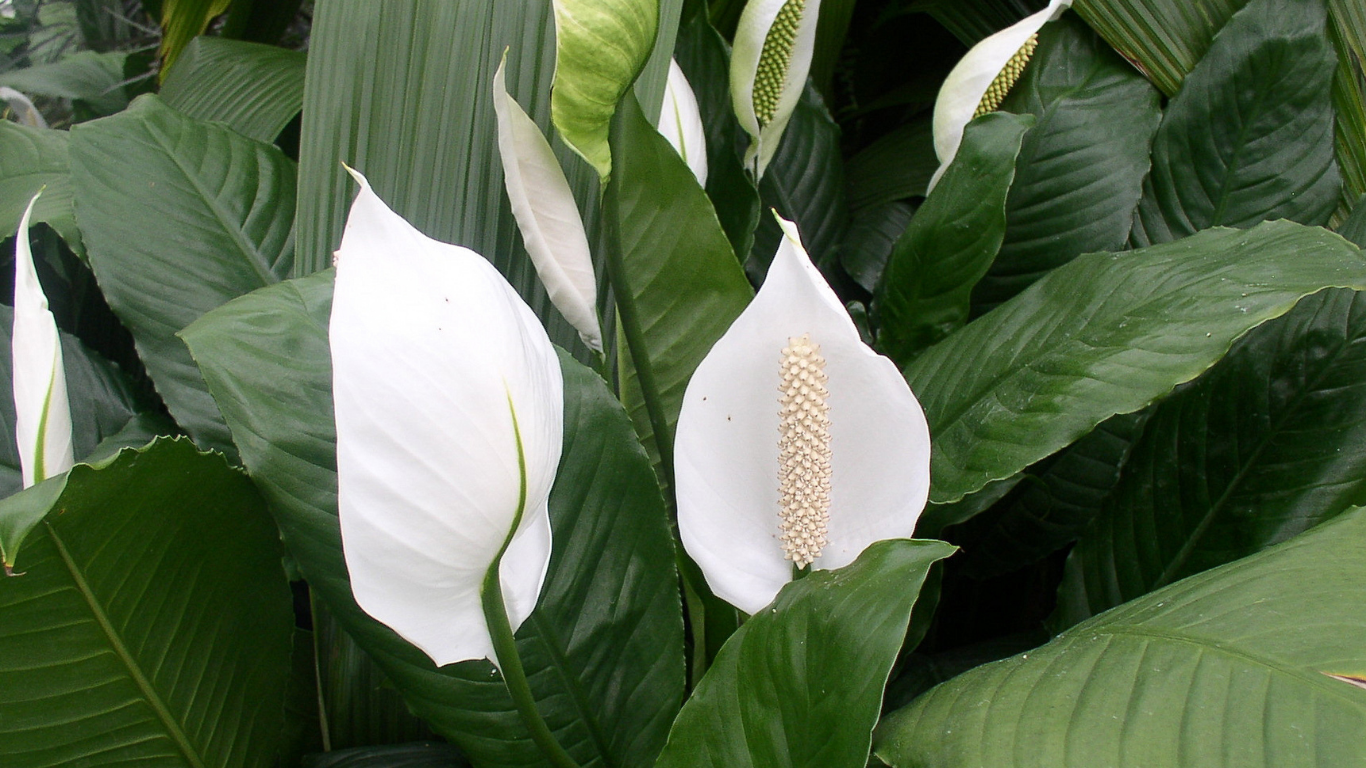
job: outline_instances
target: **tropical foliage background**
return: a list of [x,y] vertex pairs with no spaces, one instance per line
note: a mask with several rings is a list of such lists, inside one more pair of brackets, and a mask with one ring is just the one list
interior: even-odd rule
[[[1358,0],[1080,0],[1049,25],[1001,109],[974,120],[938,184],[932,109],[944,78],[971,46],[1045,6],[1034,0],[823,0],[809,80],[767,171],[755,185],[742,160],[748,140],[732,112],[728,60],[743,0],[0,0],[0,84],[31,98],[46,127],[0,120],[0,253],[10,260],[23,208],[42,189],[28,237],[63,340],[77,466],[22,491],[11,397],[0,397],[0,548],[9,578],[0,578],[0,764],[8,766],[531,766],[547,764],[489,661],[441,667],[355,605],[340,547],[328,329],[335,250],[355,188],[342,162],[363,171],[385,201],[428,236],[484,253],[527,300],[564,352],[565,446],[549,508],[556,546],[539,607],[516,636],[538,709],[579,766],[1341,766],[1366,764],[1366,474],[1366,6]],[[850,567],[793,581],[770,608],[747,618],[713,595],[676,538],[671,433],[689,376],[761,283],[782,235],[768,208],[795,222],[808,250],[870,344],[897,363],[924,408],[932,438],[930,500],[912,541],[879,543]],[[607,355],[600,362],[549,301],[523,246],[502,182],[491,80],[506,50],[507,88],[552,141],[594,245]],[[672,55],[700,105],[710,172],[703,188],[655,127]],[[556,103],[555,93],[600,86],[613,95],[606,111]],[[557,36],[556,13],[588,21]]]

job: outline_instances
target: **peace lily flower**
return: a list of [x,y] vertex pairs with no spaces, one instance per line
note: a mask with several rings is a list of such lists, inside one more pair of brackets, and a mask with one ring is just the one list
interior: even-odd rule
[[[537,318],[491,264],[474,251],[427,238],[385,205],[359,173],[351,172],[362,187],[353,204],[339,250],[330,331],[336,421],[340,519],[344,553],[355,597],[361,608],[424,651],[438,665],[486,657],[495,661],[512,680],[502,648],[495,650],[500,622],[508,641],[535,606],[547,571],[552,544],[546,503],[561,453],[563,418],[562,380],[557,355]],[[506,608],[504,620],[489,612],[491,600]]]
[[688,165],[701,186],[705,187],[708,174],[708,164],[705,134],[696,97],[684,73],[675,60],[671,59],[658,126],[659,131],[671,144]]
[[808,258],[794,224],[778,218],[784,236],[761,290],[699,365],[686,390],[678,422],[675,453],[679,528],[684,546],[702,570],[713,592],[751,615],[767,605],[798,568],[834,569],[850,564],[871,542],[911,536],[928,494],[930,442],[924,413],[896,366],[864,344],[843,306]]
[[756,180],[762,176],[773,155],[805,85],[813,55],[820,0],[750,0],[744,8],[735,33],[730,70],[732,105],[740,124],[753,140],[745,156],[745,163]]
[[1072,4],[1072,0],[1052,0],[1046,8],[978,42],[959,62],[949,74],[940,89],[933,114],[934,147],[941,164],[929,183],[931,190],[955,156],[966,125],[973,119],[997,109],[1024,70],[1037,45],[1037,34],[1044,24],[1057,18]]
[[507,194],[526,248],[552,303],[579,333],[585,344],[596,352],[603,352],[602,334],[596,307],[596,281],[588,239],[575,200],[554,152],[536,124],[507,92],[505,82],[506,52],[493,80],[494,107],[498,125],[498,141]]
[[24,488],[29,487],[43,480],[69,470],[74,464],[72,426],[61,346],[57,327],[35,269],[28,235],[30,218],[41,191],[30,201],[21,219],[16,237],[15,286],[12,340],[13,393],[16,411],[16,435]]
[[48,124],[32,102],[24,94],[9,87],[0,87],[0,101],[6,102],[20,124],[38,128],[47,128]]

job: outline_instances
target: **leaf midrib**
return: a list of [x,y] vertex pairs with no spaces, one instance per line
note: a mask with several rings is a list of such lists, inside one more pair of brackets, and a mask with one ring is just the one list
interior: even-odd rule
[[192,768],[207,768],[205,761],[197,752],[163,700],[153,687],[118,635],[103,608],[98,602],[80,568],[74,561],[61,537],[50,522],[44,522],[49,534],[78,591],[85,600],[93,617],[107,639],[112,650],[124,665],[133,681],[162,724],[168,736]]
[[539,611],[533,611],[528,620],[540,635],[552,662],[552,668],[560,679],[579,718],[585,727],[604,766],[614,768],[615,765],[599,724],[591,714],[586,695],[577,676],[568,672],[568,662],[560,643],[560,639],[548,622],[544,619]]

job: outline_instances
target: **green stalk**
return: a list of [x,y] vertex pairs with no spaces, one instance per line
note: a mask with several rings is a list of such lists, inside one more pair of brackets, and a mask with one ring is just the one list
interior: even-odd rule
[[527,501],[526,461],[515,408],[509,391],[508,404],[512,420],[516,444],[520,479],[519,498],[515,515],[504,542],[486,573],[481,586],[481,602],[495,653],[497,666],[501,672],[515,706],[533,740],[555,768],[580,768],[577,764],[558,743],[539,712],[515,643],[514,635],[502,593],[499,572],[501,561],[520,525]]

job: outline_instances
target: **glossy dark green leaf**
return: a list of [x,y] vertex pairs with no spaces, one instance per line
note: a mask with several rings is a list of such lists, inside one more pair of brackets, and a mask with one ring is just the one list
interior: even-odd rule
[[965,548],[961,565],[973,578],[986,579],[1020,569],[1043,558],[1076,540],[1100,514],[1149,415],[1149,409],[1112,417],[1068,447],[1026,471],[1025,477],[997,504],[983,514],[974,517],[954,532],[953,540]]
[[933,440],[931,501],[953,502],[995,480],[1005,479],[1066,446],[1112,415],[1136,411],[1202,373],[1227,352],[1234,340],[1266,320],[1285,314],[1300,298],[1326,287],[1366,288],[1366,266],[1357,249],[1331,233],[1286,222],[1270,222],[1246,230],[1213,230],[1173,243],[1117,255],[1087,254],[1057,269],[1009,301],[934,346],[906,369],[909,382],[924,406]]
[[8,120],[0,120],[0,239],[11,237],[16,233],[22,215],[33,195],[42,189],[44,193],[35,207],[31,223],[43,222],[54,228],[75,252],[83,253],[83,244],[73,214],[68,151],[69,134],[65,131],[27,127]]
[[[492,96],[492,76],[507,48],[506,87],[549,137],[553,135],[550,119],[550,91],[555,60],[552,2],[424,2],[401,0],[381,5],[370,0],[330,0],[317,6],[310,37],[300,148],[298,213],[299,253],[294,276],[303,276],[329,267],[356,189],[342,162],[364,173],[383,201],[432,239],[467,246],[491,260],[544,320],[553,341],[586,354],[576,332],[552,307],[522,246],[502,180]],[[556,151],[593,233],[599,184],[591,168],[563,144],[557,143]]]
[[200,120],[222,122],[242,135],[264,142],[273,142],[282,130],[302,109],[306,53],[266,45],[202,36],[191,41],[167,75],[159,93],[167,104],[189,117]]
[[[661,747],[683,693],[682,623],[668,522],[648,458],[635,442],[629,420],[599,377],[562,354],[566,385],[565,449],[549,505],[555,548],[539,607],[518,633],[518,644],[540,709],[563,746],[583,765],[649,765]],[[478,764],[540,766],[543,759],[525,731],[505,687],[489,662],[467,662],[436,669],[424,654],[360,611],[352,598],[341,549],[336,504],[335,445],[326,326],[330,312],[331,271],[252,293],[202,319],[183,333],[228,418],[246,464],[273,508],[285,542],[311,585],[358,644],[376,660],[413,709],[441,735],[456,743]]]
[[29,94],[81,100],[88,104],[98,115],[114,114],[129,104],[122,86],[125,53],[99,53],[83,51],[51,63],[0,73],[0,86],[8,86]]
[[1366,248],[1366,206],[1361,202],[1366,199],[1366,194],[1357,202],[1351,215],[1337,231],[1340,235],[1359,247]]
[[850,206],[857,210],[911,197],[924,196],[929,183],[939,165],[933,145],[932,123],[927,116],[908,121],[870,144],[851,158],[847,166]]
[[[283,723],[285,683],[290,669],[293,612],[277,534],[259,494],[244,474],[228,466],[221,456],[199,453],[188,440],[163,440],[95,467],[76,465],[48,515],[28,537],[15,565],[24,575],[0,580],[0,689],[0,761],[8,768],[71,766],[155,765],[191,768],[269,768],[274,765]],[[14,497],[0,504],[0,518],[9,514]]]
[[1152,167],[1134,223],[1133,241],[1139,245],[1167,242],[1213,226],[1249,227],[1260,221],[1284,218],[1306,224],[1325,225],[1340,202],[1341,180],[1333,154],[1334,116],[1330,92],[1335,60],[1325,29],[1325,13],[1322,3],[1299,0],[1253,0],[1232,18],[1168,105],[1153,142]]
[[1036,116],[1035,124],[1025,137],[1006,204],[1006,231],[998,256],[972,295],[976,310],[987,309],[1011,297],[1050,270],[1083,253],[1120,250],[1126,244],[1149,165],[1149,149],[1160,119],[1159,92],[1072,14],[1046,26],[1039,32],[1039,47],[1003,107],[1006,111]]
[[1366,691],[1344,678],[1366,672],[1366,557],[1366,512],[1354,511],[1280,546],[1170,586],[1079,625],[1043,647],[968,672],[936,688],[882,721],[875,739],[875,754],[894,768],[921,767],[1178,768],[1182,766],[1264,768],[1349,766],[1366,761]]
[[1234,14],[1246,4],[1248,0],[1076,0],[1071,7],[1112,46],[1169,96],[1178,92],[1185,77],[1204,56],[1215,36]]
[[[104,441],[119,434],[139,412],[148,408],[149,404],[142,402],[119,369],[86,347],[78,340],[64,332],[60,334],[71,414],[74,455],[77,460],[87,460]],[[10,355],[13,308],[0,305],[0,348],[7,352],[0,355],[0,497],[9,496],[23,487],[15,431],[15,410],[12,389],[12,360]]]
[[845,271],[856,283],[870,294],[874,292],[894,246],[909,224],[915,211],[911,205],[901,202],[891,202],[855,211],[852,216],[849,229],[846,233],[844,246],[841,250],[840,262]]
[[820,5],[818,22],[809,78],[823,96],[828,99],[832,96],[833,79],[853,16],[857,0],[824,0]]
[[902,365],[968,321],[972,289],[987,271],[1002,242],[1006,227],[1006,199],[1013,180],[1022,139],[1034,118],[997,112],[976,119],[966,127],[962,144],[945,174],[920,208],[892,250],[875,294],[874,313],[878,330],[877,349]]
[[172,416],[201,445],[233,454],[232,439],[197,369],[176,333],[201,315],[227,301],[288,276],[294,256],[293,203],[295,192],[295,166],[277,148],[242,137],[224,126],[185,118],[151,95],[140,99],[122,114],[73,128],[70,152],[77,213],[96,278],[109,305],[133,335],[140,356]]
[[835,571],[817,571],[784,587],[772,605],[753,616],[731,637],[679,715],[656,768],[698,768],[730,766],[861,768],[867,763],[872,729],[877,721],[886,680],[901,644],[920,586],[932,564],[954,553],[954,547],[939,541],[893,540],[874,543],[851,565]]
[[1016,22],[1044,5],[1038,0],[920,0],[915,7],[929,14],[965,44],[972,45],[991,34]]
[[729,48],[707,19],[706,14],[700,13],[681,27],[675,56],[697,98],[706,138],[709,172],[706,190],[735,254],[743,258],[750,253],[760,214],[759,194],[744,169],[740,154],[748,142],[748,137],[738,125],[731,103],[729,84]]
[[815,89],[808,86],[794,110],[777,150],[759,185],[762,209],[746,268],[755,281],[761,281],[783,235],[769,209],[797,224],[805,247],[814,262],[823,269],[837,260],[849,216],[843,161],[840,149],[840,131]]
[[1333,102],[1336,114],[1336,159],[1344,181],[1344,202],[1349,209],[1366,191],[1366,5],[1354,0],[1327,0],[1330,19],[1330,30],[1338,58],[1338,65],[1333,84]]
[[449,744],[431,743],[415,743],[393,746],[370,747],[341,750],[305,757],[301,768],[465,768],[470,765],[459,750]]
[[[644,355],[629,340],[618,348],[632,357],[622,365],[623,399],[642,441],[656,460],[661,455],[644,392],[658,392],[660,414],[671,435],[689,378],[702,359],[748,303],[753,294],[705,193],[673,147],[648,123],[629,97],[620,110],[612,153],[618,162],[607,191],[606,210],[617,212],[623,272],[612,278],[622,322],[636,322],[643,333]],[[665,454],[671,453],[671,438],[663,448]]]
[[1158,404],[1101,515],[1072,551],[1059,595],[1058,617],[1067,625],[1193,574],[1256,552],[1287,539],[1366,500],[1366,294],[1336,289],[1306,298],[1286,316],[1252,331],[1223,361],[1193,385]]

